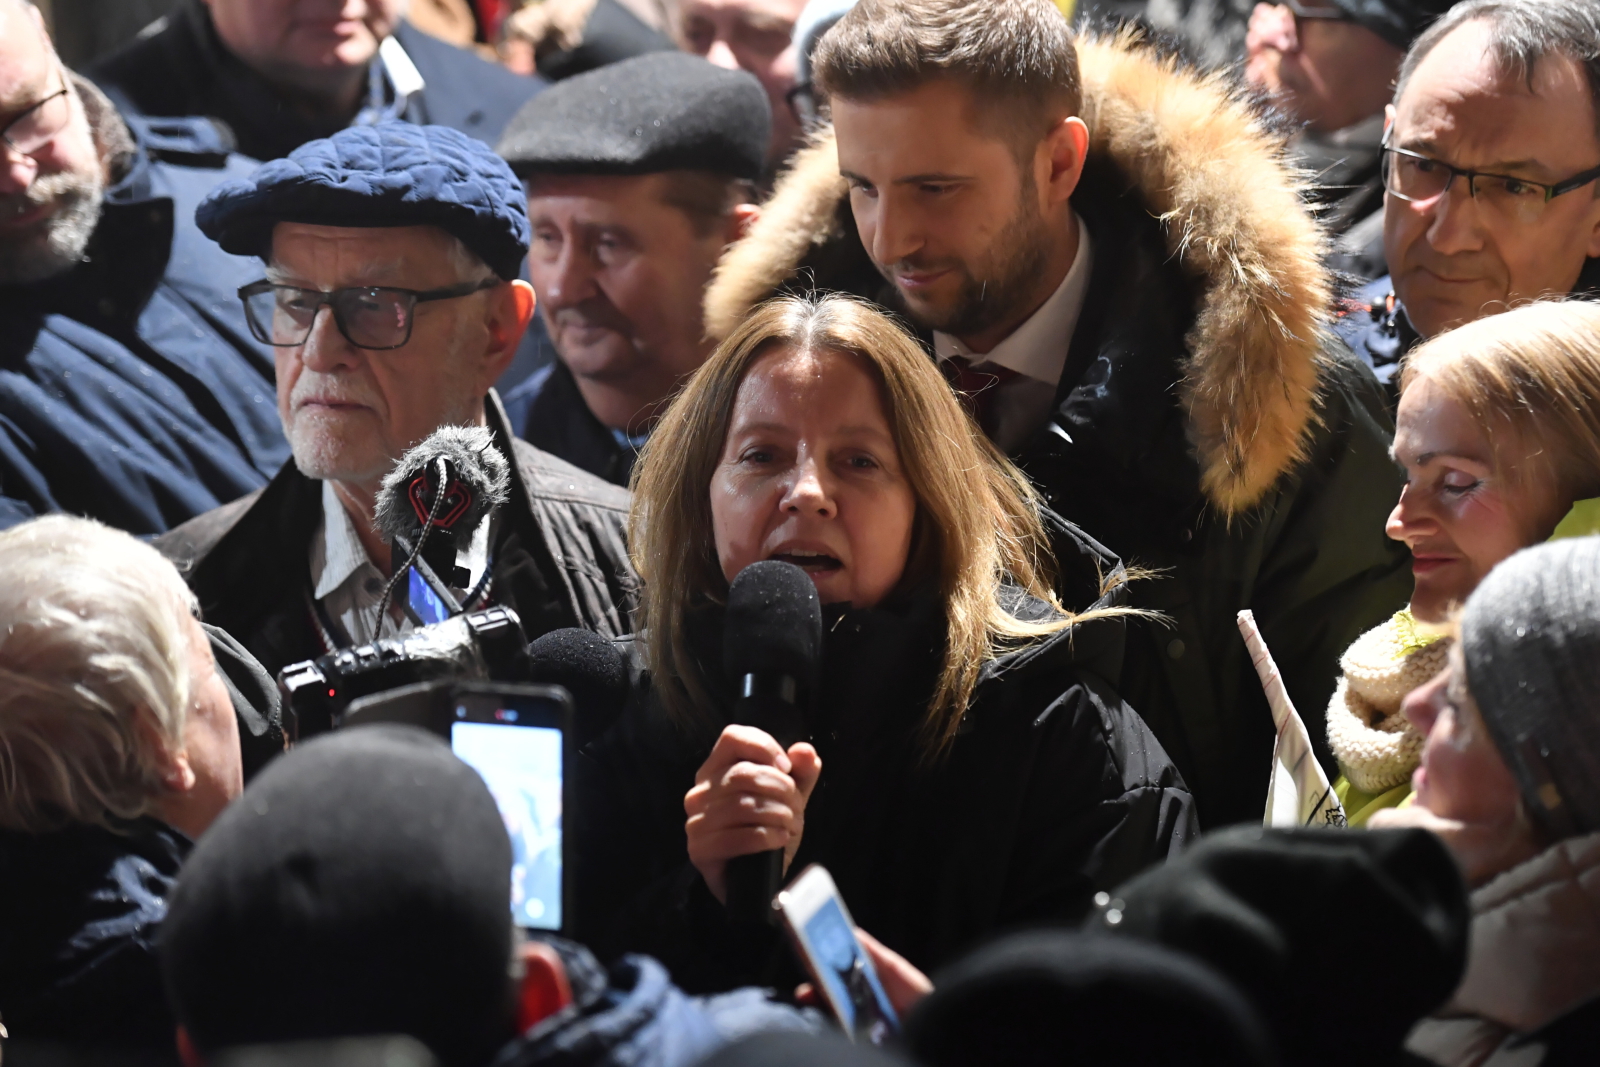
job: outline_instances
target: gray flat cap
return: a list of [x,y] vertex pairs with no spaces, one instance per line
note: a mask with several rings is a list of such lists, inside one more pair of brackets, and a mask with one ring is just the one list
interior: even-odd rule
[[560,82],[531,99],[510,121],[496,149],[520,177],[536,174],[590,174],[635,175],[674,170],[698,170],[753,180],[760,176],[766,158],[771,122],[770,102],[759,82],[748,73],[722,69],[701,58],[682,53],[651,53],[595,69]]

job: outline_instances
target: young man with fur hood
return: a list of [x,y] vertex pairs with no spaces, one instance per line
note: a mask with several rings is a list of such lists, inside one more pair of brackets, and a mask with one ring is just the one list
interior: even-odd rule
[[749,235],[725,256],[707,296],[707,327],[723,337],[757,301],[785,288],[849,290],[899,310],[931,335],[931,347],[985,430],[1035,480],[1051,507],[1130,562],[1159,572],[1135,586],[1134,601],[1168,618],[1134,622],[1119,684],[1183,771],[1207,826],[1261,818],[1275,730],[1234,620],[1239,609],[1253,609],[1315,739],[1347,644],[1406,601],[1410,586],[1405,551],[1382,532],[1401,479],[1386,455],[1392,429],[1377,382],[1327,332],[1331,301],[1320,232],[1301,206],[1296,180],[1274,138],[1220,80],[1186,72],[1129,37],[1078,41],[1048,0],[862,0],[817,46],[814,81],[830,100],[833,126],[798,156]]

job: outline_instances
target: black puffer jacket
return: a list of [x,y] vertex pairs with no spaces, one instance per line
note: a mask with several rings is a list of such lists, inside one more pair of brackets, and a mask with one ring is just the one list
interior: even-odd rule
[[[491,543],[491,602],[517,610],[529,640],[556,628],[583,627],[613,638],[629,632],[636,580],[624,543],[628,494],[510,436],[497,395],[492,390],[486,400],[488,423],[502,451],[514,461],[510,500],[497,513]],[[193,519],[155,540],[154,545],[173,561],[197,595],[205,618],[235,636],[273,676],[289,664],[325,653],[310,605],[310,544],[322,518],[321,483],[300,473],[291,459],[265,489]]]
[[[1176,769],[1142,721],[1104,679],[1118,672],[1124,626],[1118,618],[1090,621],[988,663],[949,757],[925,766],[915,738],[942,654],[942,615],[928,592],[896,606],[827,614],[822,682],[809,723],[824,769],[806,810],[806,832],[790,873],[817,862],[829,869],[857,922],[924,970],[932,970],[995,932],[1015,927],[1075,921],[1095,894],[1172,855],[1198,830],[1192,801]],[[578,858],[579,937],[608,955],[627,950],[657,955],[689,991],[711,991],[755,983],[789,987],[801,976],[777,932],[753,939],[728,927],[722,910],[686,857],[683,798],[726,720],[729,693],[697,732],[667,722],[644,677],[631,708],[607,734],[584,750],[581,795],[571,826]],[[692,623],[693,641],[711,678],[720,677],[721,616],[710,610]],[[1043,618],[1044,606],[1012,590],[1012,613]]]

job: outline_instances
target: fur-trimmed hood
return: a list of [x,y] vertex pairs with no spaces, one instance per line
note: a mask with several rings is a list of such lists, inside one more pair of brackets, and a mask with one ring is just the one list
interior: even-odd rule
[[[1089,157],[1112,163],[1162,226],[1167,249],[1192,281],[1198,299],[1178,386],[1207,501],[1224,516],[1234,516],[1256,505],[1286,471],[1304,457],[1317,417],[1333,289],[1323,264],[1324,234],[1300,201],[1301,177],[1285,158],[1282,141],[1220,75],[1201,75],[1143,45],[1135,33],[1126,31],[1112,38],[1083,37],[1077,43],[1083,90],[1083,117],[1090,130]],[[813,250],[843,235],[840,212],[848,190],[837,169],[837,152],[831,129],[798,154],[747,236],[725,254],[705,298],[706,331],[717,340],[727,335],[756,303],[774,294]]]

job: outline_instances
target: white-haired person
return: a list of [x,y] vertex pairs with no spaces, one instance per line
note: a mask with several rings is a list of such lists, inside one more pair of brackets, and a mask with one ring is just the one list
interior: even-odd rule
[[1443,669],[1450,644],[1437,629],[1496,565],[1518,550],[1551,538],[1600,531],[1600,351],[1600,306],[1588,302],[1538,302],[1440,334],[1411,353],[1403,368],[1393,456],[1406,472],[1406,484],[1386,527],[1390,537],[1405,542],[1412,552],[1415,589],[1409,607],[1359,638],[1340,659],[1343,672],[1327,713],[1328,742],[1342,774],[1336,786],[1353,825],[1363,825],[1374,812],[1403,803],[1409,795],[1425,737],[1399,713],[1404,696]]
[[1595,1062],[1600,1028],[1600,537],[1588,536],[1525,548],[1497,566],[1470,595],[1452,626],[1456,634],[1443,673],[1407,697],[1403,712],[1425,739],[1412,806],[1374,814],[1372,828],[1422,826],[1439,834],[1457,858],[1472,892],[1473,919],[1466,975],[1448,1004],[1414,1029],[1406,1047],[1445,1067],[1532,1067]]
[[124,533],[82,518],[50,515],[0,533],[0,802],[0,1014],[13,1039],[172,1051],[173,1021],[165,1003],[153,947],[177,871],[197,838],[243,787],[244,770],[234,700],[196,613],[196,600],[174,568],[156,550]]

